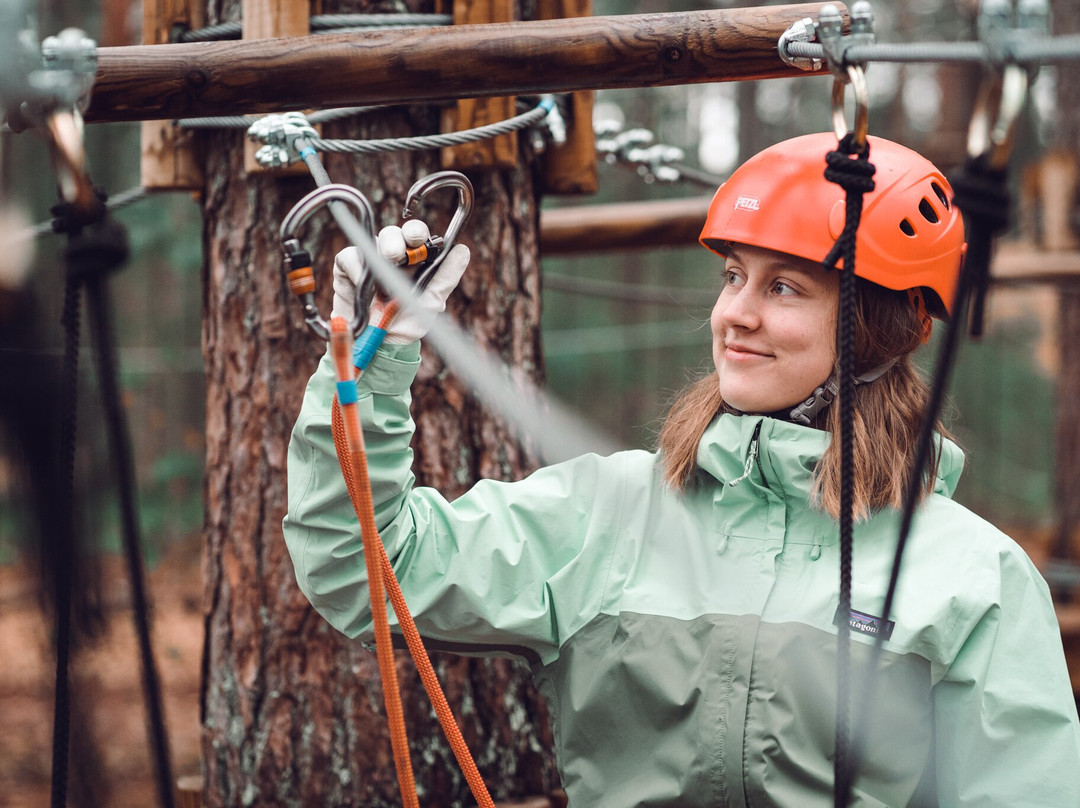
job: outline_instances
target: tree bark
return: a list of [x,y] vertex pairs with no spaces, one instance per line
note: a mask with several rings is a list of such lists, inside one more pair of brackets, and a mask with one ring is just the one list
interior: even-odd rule
[[[374,653],[338,634],[312,610],[297,588],[279,526],[286,509],[285,459],[288,437],[308,378],[326,345],[308,333],[283,279],[277,228],[292,204],[315,185],[309,178],[242,174],[242,135],[234,131],[209,136],[206,151],[204,305],[203,345],[207,403],[206,514],[204,564],[206,637],[202,706],[206,806],[387,806],[400,804]],[[472,263],[448,308],[478,339],[538,381],[543,373],[539,344],[538,208],[530,155],[523,151],[516,169],[472,175],[478,202],[462,240],[472,247]],[[434,661],[460,725],[494,798],[546,793],[557,786],[547,714],[524,669],[506,661],[440,657]],[[534,468],[535,460],[496,419],[480,408],[438,358],[426,349],[413,398],[417,479],[454,497],[481,477],[516,478]],[[397,657],[414,767],[422,802],[435,805],[472,804],[471,797],[407,656]],[[380,226],[398,221],[405,193],[414,180],[438,168],[437,153],[394,153],[364,157],[328,156],[325,164],[334,181],[354,184],[372,199]],[[400,108],[324,127],[326,137],[383,138],[436,132],[439,112],[429,107]],[[345,243],[327,215],[316,216],[303,244],[315,255],[320,311],[329,314],[332,257]],[[425,200],[425,216],[440,232],[456,199],[450,193]],[[210,23],[236,18],[239,9],[210,7]]]

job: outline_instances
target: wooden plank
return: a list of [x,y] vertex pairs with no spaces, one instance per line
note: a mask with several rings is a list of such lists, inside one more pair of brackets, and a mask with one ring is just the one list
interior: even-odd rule
[[[441,160],[444,168],[460,170],[479,169],[504,169],[513,167],[517,161],[517,132],[511,132],[497,137],[441,149]],[[497,123],[515,115],[515,96],[458,99],[456,106],[443,111],[441,126],[444,134]],[[454,26],[493,23],[507,23],[513,20],[514,0],[454,0],[453,7]]]
[[[301,37],[310,34],[310,8],[308,0],[242,0],[242,40],[258,40],[279,37]],[[249,140],[244,132],[244,171],[248,174],[271,173],[285,175],[305,175],[309,172],[305,163],[301,162],[276,168],[267,168],[257,162],[255,155],[261,144]]]
[[[572,93],[566,114],[567,138],[564,144],[550,144],[543,158],[542,189],[545,193],[558,194],[593,194],[597,192],[599,183],[593,125],[594,91]],[[555,19],[581,17],[591,17],[593,12],[592,0],[538,0],[537,19]]]
[[1046,284],[1076,287],[1080,286],[1080,250],[1046,250],[1026,240],[1010,240],[996,243],[991,266],[991,282],[997,285],[1015,285]]
[[816,17],[823,3],[551,20],[334,34],[278,39],[100,48],[94,93],[85,120],[97,122],[243,114],[384,103],[420,103],[465,98],[675,85],[813,75],[784,64],[775,50],[778,38],[791,23],[806,16]]
[[694,246],[703,227],[711,197],[687,199],[593,205],[546,209],[540,213],[540,253],[542,257],[653,248],[664,246]]
[[[151,190],[201,190],[204,182],[202,163],[194,133],[190,131],[183,131],[174,126],[171,120],[144,120],[141,129],[140,169],[142,186]],[[187,0],[143,0],[143,42],[145,46],[159,46],[169,43],[175,27],[194,28],[204,26],[204,4],[198,0],[192,3]]]

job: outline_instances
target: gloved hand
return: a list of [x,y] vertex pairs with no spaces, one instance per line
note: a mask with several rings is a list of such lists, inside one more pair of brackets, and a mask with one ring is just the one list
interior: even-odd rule
[[[446,300],[458,283],[469,262],[470,254],[467,246],[460,244],[452,248],[419,298],[420,311],[401,311],[390,325],[384,341],[389,344],[405,344],[419,340],[426,334],[435,315],[445,310]],[[363,260],[357,248],[349,246],[337,254],[334,266],[334,301],[332,315],[352,320],[356,288],[363,275]],[[404,257],[406,249],[422,245],[430,235],[427,225],[418,220],[407,220],[402,227],[388,226],[379,233],[377,242],[380,253],[392,263],[396,263]],[[378,323],[387,302],[377,297],[372,306],[370,316],[372,325]]]

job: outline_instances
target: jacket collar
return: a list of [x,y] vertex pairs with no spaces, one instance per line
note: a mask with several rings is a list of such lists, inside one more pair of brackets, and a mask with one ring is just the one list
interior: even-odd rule
[[[754,472],[753,479],[760,483],[762,476],[770,487],[777,488],[788,498],[809,499],[813,484],[813,469],[830,442],[829,432],[760,415],[720,414],[707,428],[698,446],[697,465],[719,481],[726,483],[736,480],[744,474],[745,463],[756,434],[759,472]],[[942,439],[942,449],[934,492],[951,498],[955,490],[964,464],[964,454],[957,445],[948,439]]]

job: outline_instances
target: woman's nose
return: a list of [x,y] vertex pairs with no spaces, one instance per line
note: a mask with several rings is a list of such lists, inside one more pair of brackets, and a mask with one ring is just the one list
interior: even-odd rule
[[760,323],[760,311],[757,299],[752,289],[747,286],[743,286],[737,290],[728,290],[726,294],[722,294],[718,302],[719,318],[722,325],[729,328],[755,329]]

